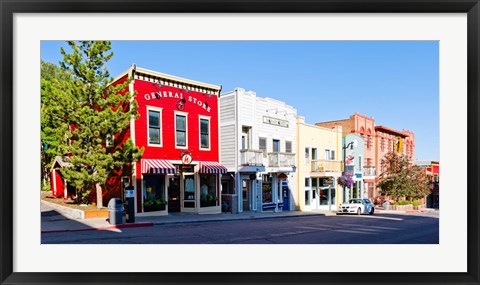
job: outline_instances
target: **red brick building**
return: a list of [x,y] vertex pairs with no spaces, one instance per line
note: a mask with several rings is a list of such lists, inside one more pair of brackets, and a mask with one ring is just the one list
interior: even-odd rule
[[375,119],[366,115],[362,115],[357,112],[347,119],[325,122],[316,123],[315,125],[323,127],[332,128],[336,126],[342,126],[344,136],[350,133],[361,135],[364,140],[365,153],[363,173],[364,187],[368,198],[373,199],[379,195],[378,190],[376,187],[378,176],[381,172],[381,161],[385,154],[394,150],[398,153],[402,153],[410,157],[413,162],[414,158],[415,142],[414,144],[415,137],[413,132],[406,130],[399,131],[383,126],[375,126]]

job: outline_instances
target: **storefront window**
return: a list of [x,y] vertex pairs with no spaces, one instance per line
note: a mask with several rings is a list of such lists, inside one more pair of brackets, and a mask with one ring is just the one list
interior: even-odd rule
[[271,177],[270,179],[269,175],[263,175],[262,190],[262,203],[271,203],[273,202],[272,197],[272,188]]
[[226,174],[227,175],[222,175],[221,184],[222,182],[222,194],[235,194],[235,192],[234,181],[230,175]]
[[166,206],[165,183],[165,175],[144,175],[143,202],[144,210],[145,212],[165,210]]
[[331,188],[329,189],[330,193],[330,204],[332,205],[336,205],[336,200],[335,189],[333,188]]
[[310,206],[310,189],[305,189],[305,204],[306,206]]
[[200,206],[202,207],[206,207],[217,206],[218,197],[217,192],[217,188],[216,177],[218,177],[214,174],[201,174],[200,177]]

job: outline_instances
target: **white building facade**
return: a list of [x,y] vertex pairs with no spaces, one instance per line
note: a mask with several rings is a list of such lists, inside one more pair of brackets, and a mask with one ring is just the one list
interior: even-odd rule
[[274,99],[257,97],[255,92],[237,88],[235,90],[221,94],[219,102],[220,114],[220,161],[228,169],[228,173],[222,176],[222,211],[236,213],[250,211],[258,212],[267,211],[277,212],[295,210],[296,184],[295,166],[296,134],[296,109],[283,102]]

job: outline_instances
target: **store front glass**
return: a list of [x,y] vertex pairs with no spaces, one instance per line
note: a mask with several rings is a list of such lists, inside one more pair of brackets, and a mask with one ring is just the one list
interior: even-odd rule
[[217,182],[216,181],[217,175],[215,174],[200,174],[200,207],[206,207],[217,206],[218,204]]
[[165,175],[144,175],[143,179],[144,183],[143,192],[143,204],[144,212],[161,211],[166,209],[166,205],[167,203],[166,199],[165,186]]
[[273,202],[272,189],[272,184],[271,177],[267,174],[268,175],[263,175],[262,188],[262,203],[266,204],[267,203],[271,203]]

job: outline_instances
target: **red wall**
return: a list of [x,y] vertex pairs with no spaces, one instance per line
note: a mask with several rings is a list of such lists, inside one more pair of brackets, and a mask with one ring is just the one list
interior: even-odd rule
[[[175,118],[174,111],[177,111],[176,102],[183,97],[186,101],[184,110],[177,110],[188,114],[187,119],[188,135],[187,150],[192,151],[192,155],[193,161],[219,161],[218,140],[218,98],[215,94],[210,96],[194,91],[187,92],[178,88],[167,86],[159,88],[151,82],[136,80],[133,86],[137,92],[136,100],[139,106],[138,111],[141,117],[135,121],[135,144],[140,147],[144,146],[145,150],[142,158],[155,159],[180,160],[182,149],[175,149]],[[147,106],[162,108],[162,147],[148,147]],[[210,150],[199,150],[199,115],[210,116]],[[163,97],[157,98],[155,97],[155,92],[161,92]],[[203,103],[207,102],[209,108],[204,108]]]

